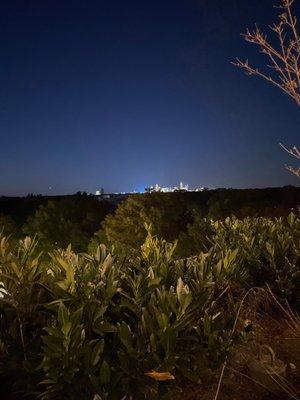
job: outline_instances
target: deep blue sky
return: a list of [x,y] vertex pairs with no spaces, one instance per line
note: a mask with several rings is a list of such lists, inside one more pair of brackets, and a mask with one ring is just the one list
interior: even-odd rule
[[181,179],[193,186],[226,187],[259,187],[298,184],[296,179],[283,169],[283,164],[290,159],[277,145],[281,141],[289,145],[299,144],[300,110],[288,97],[258,78],[249,78],[229,63],[236,57],[257,59],[254,49],[242,40],[239,33],[255,23],[264,26],[274,20],[273,0],[106,0],[1,0],[0,8],[0,194],[15,195],[34,193],[73,193],[79,190],[93,191],[102,186],[108,191],[122,191],[143,189],[148,184],[176,185]]

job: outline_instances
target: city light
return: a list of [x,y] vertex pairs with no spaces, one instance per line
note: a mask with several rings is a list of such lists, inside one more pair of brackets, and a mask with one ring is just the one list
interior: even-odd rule
[[95,195],[97,196],[104,197],[115,195],[127,195],[132,194],[153,193],[164,193],[185,192],[199,192],[207,190],[209,190],[209,188],[205,187],[199,187],[191,189],[190,189],[188,184],[184,184],[183,182],[180,182],[179,186],[169,187],[164,187],[157,184],[146,187],[144,191],[135,190],[126,192],[105,193],[104,189],[102,188],[99,189],[95,191]]
[[158,184],[153,185],[155,186],[150,186],[145,189],[145,192],[148,193],[154,193],[159,192],[163,193],[182,192],[197,192],[201,191],[208,190],[207,188],[203,187],[196,188],[192,189],[189,189],[189,185],[187,184],[183,184],[183,182],[180,182],[179,186],[169,187],[162,187]]

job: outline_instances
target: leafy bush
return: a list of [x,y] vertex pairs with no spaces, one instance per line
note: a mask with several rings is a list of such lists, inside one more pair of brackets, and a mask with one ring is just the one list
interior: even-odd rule
[[299,268],[300,218],[292,214],[287,218],[271,219],[259,218],[240,220],[229,218],[224,221],[205,221],[210,237],[206,239],[210,246],[207,250],[191,257],[180,259],[176,254],[176,242],[171,244],[153,235],[149,225],[144,226],[147,236],[139,251],[125,258],[114,251],[110,253],[103,244],[86,254],[75,253],[69,245],[65,250],[57,249],[48,254],[39,251],[36,240],[26,238],[17,245],[2,236],[0,242],[0,375],[4,399],[11,392],[17,393],[17,398],[66,399],[105,399],[109,400],[170,398],[182,380],[198,381],[212,371],[217,370],[240,340],[246,340],[243,328],[236,328],[235,320],[240,298],[251,285],[269,285],[284,297],[295,297]]
[[174,241],[179,237],[180,233],[186,231],[188,224],[193,222],[195,213],[199,211],[199,207],[193,199],[185,197],[189,193],[153,193],[142,195],[133,195],[119,205],[115,213],[107,216],[103,224],[104,231],[109,242],[112,243],[120,249],[125,251],[138,250],[145,240],[147,235],[147,231],[144,226],[151,224],[152,228],[154,234],[165,239],[170,242]]
[[276,293],[291,300],[297,300],[296,291],[300,283],[299,279],[300,257],[300,218],[294,214],[291,214],[287,217],[282,217],[273,219],[260,217],[258,218],[247,218],[243,220],[239,220],[233,217],[225,220],[212,222],[215,230],[212,239],[213,249],[221,249],[224,254],[229,249],[239,249],[239,260],[240,268],[245,271],[250,275],[252,284],[258,286],[262,285],[266,282],[273,287]]

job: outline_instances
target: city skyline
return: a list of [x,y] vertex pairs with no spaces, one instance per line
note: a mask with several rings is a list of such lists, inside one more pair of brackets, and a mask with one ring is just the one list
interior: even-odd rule
[[146,187],[142,190],[131,190],[120,192],[118,192],[110,193],[104,190],[106,189],[102,187],[98,188],[95,192],[95,195],[100,196],[108,194],[126,194],[143,193],[147,193],[158,192],[167,193],[179,191],[187,191],[185,192],[192,191],[201,191],[205,190],[214,189],[215,188],[197,187],[192,188],[187,184],[185,184],[181,181],[178,186],[162,186],[157,183],[155,185],[151,185]]

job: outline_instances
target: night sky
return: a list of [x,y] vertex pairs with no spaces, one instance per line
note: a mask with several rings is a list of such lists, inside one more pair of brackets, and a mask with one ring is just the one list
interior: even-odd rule
[[239,33],[257,23],[263,27],[274,21],[273,0],[106,0],[2,0],[0,4],[0,169],[0,195],[24,195],[28,193],[65,194],[81,191],[93,192],[99,187],[104,187],[106,191],[121,191],[142,190],[148,185],[158,183],[165,186],[175,185],[182,180],[191,186],[226,187],[259,187],[298,184],[297,179],[284,170],[283,165],[291,160],[277,144],[282,141],[289,146],[299,143],[300,110],[288,97],[258,78],[248,77],[229,63],[237,56],[259,62],[263,56],[258,56],[254,48],[242,40]]

